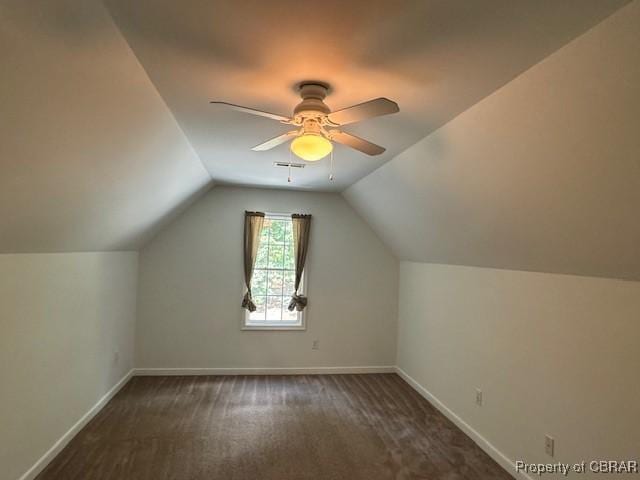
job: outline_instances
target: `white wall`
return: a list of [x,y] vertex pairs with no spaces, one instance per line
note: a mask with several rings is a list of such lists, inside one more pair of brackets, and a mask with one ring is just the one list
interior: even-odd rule
[[[338,194],[216,187],[140,251],[137,339],[137,367],[227,367],[231,368],[345,366],[394,366],[397,317],[397,261],[367,226]],[[245,210],[309,213],[313,215],[309,256],[307,261],[309,305],[306,312],[307,332],[261,332],[240,330],[243,312],[240,306],[243,293],[242,236]],[[312,351],[311,346],[314,339],[320,340],[320,350]]]
[[[640,448],[640,386],[638,379],[640,363],[640,283],[587,277],[417,263],[401,262],[399,312],[398,364],[403,370],[512,460],[573,462],[595,459],[637,459]],[[544,454],[544,434],[555,436],[556,456],[552,459]],[[484,405],[478,408],[474,403],[476,387],[484,391]]]
[[[0,399],[0,480],[14,480],[24,473],[113,386],[133,367],[137,265],[137,253],[128,252],[113,253],[38,254],[0,255],[0,384],[2,388]],[[116,362],[113,353],[117,351],[120,356]]]

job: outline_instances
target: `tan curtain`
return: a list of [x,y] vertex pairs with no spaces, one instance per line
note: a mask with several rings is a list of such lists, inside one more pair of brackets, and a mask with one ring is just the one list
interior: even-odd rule
[[310,231],[311,215],[292,214],[293,235],[293,239],[295,262],[295,290],[288,307],[289,312],[295,310],[302,311],[307,305],[307,298],[299,294],[298,291],[304,268],[308,250]]
[[244,236],[244,268],[245,284],[247,289],[242,302],[242,307],[252,312],[256,311],[256,306],[252,299],[251,288],[251,284],[253,272],[256,260],[261,233],[264,222],[265,213],[259,212],[253,212],[245,211]]

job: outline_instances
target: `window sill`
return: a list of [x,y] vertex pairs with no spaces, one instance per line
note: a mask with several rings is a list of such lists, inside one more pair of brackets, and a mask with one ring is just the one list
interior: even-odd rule
[[240,330],[247,331],[302,331],[306,330],[306,325],[285,325],[281,326],[277,325],[243,325]]

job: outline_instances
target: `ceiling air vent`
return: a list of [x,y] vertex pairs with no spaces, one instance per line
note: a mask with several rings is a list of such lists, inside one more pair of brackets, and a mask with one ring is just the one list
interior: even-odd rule
[[273,166],[277,167],[296,168],[304,168],[305,164],[298,163],[282,162],[274,162]]

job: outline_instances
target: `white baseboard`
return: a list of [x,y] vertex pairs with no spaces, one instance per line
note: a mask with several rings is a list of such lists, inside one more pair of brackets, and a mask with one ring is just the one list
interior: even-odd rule
[[30,469],[19,478],[19,480],[33,480],[60,452],[79,431],[112,399],[134,374],[133,368],[107,392],[104,396],[99,399],[97,403],[76,422]]
[[460,417],[446,406],[436,397],[399,367],[395,367],[396,373],[408,383],[415,390],[450,420],[468,436],[486,453],[516,479],[534,480],[524,472],[516,472],[515,462],[510,459],[468,424]]
[[328,374],[359,374],[382,373],[393,373],[396,371],[394,366],[356,366],[352,367],[294,367],[272,368],[138,368],[134,369],[134,375],[139,376],[181,376],[204,375],[305,375]]

